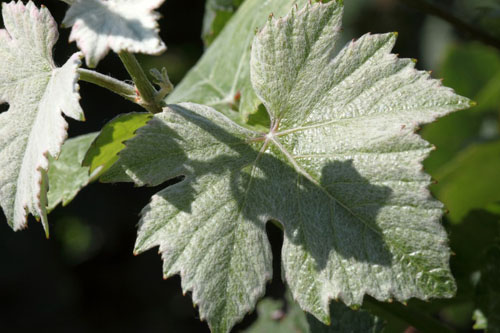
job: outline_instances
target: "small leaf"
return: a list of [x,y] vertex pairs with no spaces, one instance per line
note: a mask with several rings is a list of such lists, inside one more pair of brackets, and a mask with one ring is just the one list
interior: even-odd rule
[[127,142],[118,162],[102,177],[107,181],[133,181],[139,185],[157,185],[183,174],[184,179],[154,195],[150,204],[143,210],[136,245],[138,253],[159,245],[164,262],[165,277],[180,273],[184,290],[191,290],[202,319],[206,319],[214,332],[226,332],[253,307],[271,275],[271,253],[264,226],[270,220],[278,221],[284,228],[282,259],[284,276],[300,306],[325,323],[330,322],[330,299],[338,299],[349,305],[359,305],[367,294],[379,300],[442,297],[452,297],[456,287],[449,268],[449,250],[445,231],[440,224],[442,204],[432,198],[428,190],[431,178],[423,172],[421,163],[432,148],[415,133],[417,125],[469,106],[469,101],[429,77],[428,73],[415,70],[413,62],[390,53],[396,38],[395,34],[367,35],[341,49],[336,45],[341,29],[342,6],[340,2],[310,5],[281,19],[271,19],[254,40],[251,62],[253,87],[269,113],[271,125],[267,133],[241,127],[211,107],[188,103],[170,106],[137,131],[137,136]]
[[49,168],[48,175],[50,184],[50,188],[48,192],[48,210],[53,210],[60,202],[64,206],[68,204],[77,194],[81,189],[94,180],[97,171],[89,174],[89,167],[82,167],[82,161],[85,154],[98,133],[91,133],[67,140],[63,145],[59,156],[57,160],[49,157]]
[[291,332],[298,333],[306,333],[310,332],[305,313],[300,308],[290,297],[287,297],[287,302],[286,313],[284,310],[284,302],[280,300],[275,300],[271,298],[266,298],[260,301],[257,306],[257,312],[258,314],[257,321],[250,326],[245,332],[248,333],[266,333],[270,332],[277,333],[287,333]]
[[52,49],[58,37],[57,26],[46,7],[39,9],[30,1],[26,6],[21,2],[2,3],[2,12],[6,30],[0,30],[0,100],[9,103],[9,109],[0,115],[0,192],[0,202],[9,223],[15,230],[24,229],[29,213],[41,219],[47,234],[48,230],[46,211],[46,203],[48,156],[57,157],[67,134],[67,124],[61,112],[67,116],[81,121],[85,117],[80,107],[77,80],[81,54],[74,54],[62,68],[57,68],[52,59]]
[[166,47],[159,37],[157,21],[160,15],[153,11],[162,4],[165,0],[110,0],[106,1],[100,0],[74,0],[69,8],[63,21],[63,26],[73,26],[70,36],[70,41],[75,41],[84,54],[88,67],[96,67],[99,61],[106,56],[110,49],[117,53],[124,51],[134,53],[159,54],[165,51]]
[[153,116],[149,113],[130,113],[117,116],[105,125],[97,137],[92,143],[83,160],[82,165],[88,167],[91,173],[98,171],[100,175],[105,173],[118,159],[119,152],[125,148],[124,142],[134,136],[137,129],[145,125]]

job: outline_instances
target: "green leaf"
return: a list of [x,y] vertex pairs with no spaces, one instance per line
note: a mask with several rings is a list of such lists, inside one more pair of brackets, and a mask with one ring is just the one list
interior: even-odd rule
[[[476,301],[478,309],[483,316],[483,321],[481,326],[487,326],[486,332],[491,333],[496,333],[500,332],[500,281],[498,278],[500,274],[500,268],[499,264],[500,260],[500,243],[498,243],[486,253],[486,264],[481,271],[481,279],[477,288],[477,297]],[[476,312],[476,319],[480,319],[478,317],[479,313]],[[480,323],[476,323],[477,326]]]
[[459,154],[434,176],[438,182],[433,188],[434,193],[445,205],[449,211],[449,218],[454,222],[460,222],[467,214],[470,210],[483,208],[490,204],[500,200],[500,180],[497,173],[500,169],[500,140],[488,143],[472,145]]
[[47,9],[43,6],[40,10],[30,1],[26,6],[21,2],[2,3],[2,13],[6,30],[0,30],[0,102],[9,102],[9,109],[0,115],[0,199],[0,203],[10,225],[16,230],[25,228],[29,212],[41,220],[48,235],[48,227],[46,207],[48,156],[57,157],[67,134],[67,124],[62,114],[78,120],[83,120],[84,116],[80,107],[77,80],[81,54],[74,54],[62,68],[57,68],[52,59],[52,49],[58,38],[57,25]]
[[98,133],[91,133],[67,140],[63,145],[59,156],[57,160],[49,156],[49,166],[48,175],[50,184],[50,188],[48,192],[48,210],[53,210],[60,202],[64,206],[71,202],[78,192],[89,183],[95,179],[97,172],[89,173],[89,167],[82,167],[82,160],[91,144],[97,136]]
[[330,305],[330,312],[332,319],[332,325],[326,325],[320,322],[311,315],[307,315],[307,318],[311,333],[372,333],[382,332],[385,325],[384,321],[380,318],[372,315],[368,312],[364,310],[353,310],[341,303],[333,301]]
[[283,225],[284,233],[282,259],[284,276],[300,306],[325,323],[329,322],[330,299],[338,299],[349,305],[361,304],[366,293],[379,300],[442,297],[451,297],[456,289],[449,268],[449,251],[446,234],[440,223],[442,204],[432,198],[428,190],[431,178],[423,172],[421,163],[432,147],[414,133],[419,123],[429,122],[452,111],[468,107],[470,102],[429,77],[428,73],[416,71],[411,60],[398,58],[390,52],[395,42],[395,34],[367,35],[341,49],[336,45],[343,8],[339,2],[306,6],[282,19],[271,19],[253,42],[251,64],[253,86],[269,113],[272,122],[267,134],[241,127],[213,108],[190,103],[169,106],[138,131],[136,137],[128,141],[117,162],[103,178],[107,181],[133,181],[139,185],[157,185],[181,175],[185,177],[182,181],[157,193],[143,211],[136,246],[137,254],[158,245],[164,261],[164,277],[181,273],[183,290],[192,290],[193,299],[214,332],[226,332],[253,307],[271,275],[271,253],[265,231],[266,222],[273,219]]
[[370,315],[367,311],[361,310],[354,310],[338,302],[333,302],[330,306],[330,314],[333,319],[332,325],[325,325],[310,315],[306,315],[292,298],[289,292],[286,295],[286,307],[284,306],[283,301],[266,298],[259,302],[257,306],[258,317],[256,322],[245,331],[248,333],[265,333],[269,332],[278,333],[287,333],[291,332],[300,333],[318,333],[322,332],[329,333],[336,333],[347,332],[352,333],[381,332],[384,327],[384,323],[380,318]]
[[106,0],[72,0],[63,22],[63,26],[72,27],[70,41],[75,41],[85,55],[87,66],[96,67],[99,61],[106,56],[110,49],[116,53],[127,51],[133,53],[160,54],[166,50],[166,46],[159,37],[157,21],[160,16],[153,10],[161,6],[164,0]]
[[220,33],[229,20],[243,2],[245,0],[207,0],[206,2],[202,36],[206,46],[210,45]]
[[188,101],[211,106],[232,119],[241,122],[245,122],[249,114],[256,112],[260,102],[253,91],[250,79],[250,72],[249,65],[251,44],[254,37],[256,29],[264,24],[268,16],[272,13],[276,16],[283,16],[296,4],[300,6],[306,4],[309,0],[283,0],[277,1],[245,0],[236,13],[200,60],[186,76],[167,99],[167,103],[176,103]]
[[82,165],[88,167],[91,173],[98,171],[100,175],[104,174],[118,159],[119,152],[125,148],[124,142],[134,137],[137,129],[145,125],[151,118],[153,114],[147,113],[129,113],[117,116],[105,125],[95,140],[93,141],[83,159]]
[[309,325],[306,318],[306,315],[287,293],[287,302],[286,313],[284,310],[284,302],[280,300],[275,300],[271,298],[265,298],[258,303],[257,308],[258,317],[256,322],[251,325],[245,332],[248,333],[265,333],[269,332],[278,333],[287,333],[291,332],[302,333],[306,333],[310,332]]

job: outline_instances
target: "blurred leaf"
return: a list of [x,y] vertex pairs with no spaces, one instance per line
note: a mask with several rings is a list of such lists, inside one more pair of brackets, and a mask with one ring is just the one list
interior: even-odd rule
[[286,308],[283,301],[267,298],[259,302],[257,308],[258,316],[257,320],[245,333],[265,333],[269,332],[276,333],[338,333],[345,332],[356,333],[381,332],[384,327],[384,322],[380,318],[373,316],[364,310],[353,310],[339,302],[332,302],[330,306],[330,315],[332,319],[332,325],[327,325],[323,324],[311,315],[305,313],[300,307],[292,298],[290,293],[286,294]]
[[480,322],[475,324],[481,327],[487,326],[486,332],[496,333],[500,331],[500,248],[500,241],[487,252],[486,257],[486,263],[481,271],[481,279],[477,288],[477,305],[481,314],[483,314],[482,318],[476,311],[476,320],[480,319]]
[[50,186],[48,193],[48,211],[54,209],[58,204],[62,202],[63,206],[67,205],[77,194],[82,188],[95,179],[96,172],[89,174],[89,167],[82,167],[82,161],[91,143],[96,137],[98,133],[91,133],[67,140],[63,145],[58,159],[56,160],[49,156],[49,167],[48,174]]
[[266,298],[259,302],[257,306],[258,320],[246,330],[246,333],[265,333],[269,332],[278,333],[287,333],[291,332],[298,333],[305,333],[310,332],[308,323],[306,319],[306,315],[300,308],[297,303],[294,302],[289,293],[287,293],[287,304],[286,311],[284,310],[285,306],[283,301]]
[[206,0],[205,14],[203,24],[202,39],[203,37],[204,42],[207,47],[212,43],[222,30],[226,24],[236,11],[243,2],[245,0]]
[[444,78],[444,84],[456,90],[456,92],[472,99],[478,103],[477,107],[455,113],[434,123],[425,126],[422,132],[422,136],[437,147],[437,148],[424,163],[426,170],[434,176],[438,171],[454,158],[456,154],[470,144],[484,139],[481,133],[482,127],[486,119],[492,113],[497,111],[500,98],[500,54],[496,49],[476,43],[452,46],[445,57],[440,75]]
[[489,143],[472,145],[451,160],[447,165],[434,175],[438,181],[437,185],[433,186],[433,191],[441,202],[442,201],[450,211],[449,216],[450,220],[456,223],[460,221],[471,210],[485,207],[489,204],[500,200],[500,179],[499,175],[500,167],[500,140]]
[[384,328],[385,325],[383,320],[370,314],[370,313],[364,310],[354,310],[344,305],[343,303],[334,301],[330,305],[330,314],[333,322],[328,326],[323,324],[314,317],[308,314],[307,317],[311,333],[333,333],[348,332],[353,333],[357,332],[362,333],[372,333],[381,332]]
[[496,111],[500,111],[500,71],[498,71],[483,87],[477,94],[475,98],[478,104],[474,111],[477,112]]
[[[303,7],[310,0],[288,0],[276,1],[246,0],[218,37],[211,45],[200,60],[186,76],[182,82],[178,85],[172,94],[167,97],[167,103],[172,104],[188,101],[210,106],[223,113],[230,118],[240,123],[244,123],[248,115],[257,111],[258,101],[250,82],[250,48],[257,29],[263,27],[271,12],[277,17],[283,16],[296,4]],[[240,113],[234,111],[239,109]]]
[[488,323],[488,321],[486,317],[482,312],[481,310],[477,309],[474,312],[473,316],[473,320],[475,321],[473,328],[473,329],[478,330],[483,330],[487,329]]
[[[450,236],[450,246],[455,255],[451,257],[451,263],[452,271],[457,280],[463,278],[467,280],[468,288],[472,287],[470,279],[471,274],[480,270],[485,263],[484,253],[495,243],[498,234],[500,223],[500,214],[494,214],[485,210],[474,210],[469,213],[460,224],[451,224],[448,229]],[[465,289],[464,284],[458,289]]]
[[103,167],[99,169],[99,175],[105,173],[118,159],[118,154],[125,146],[123,143],[134,136],[137,129],[143,126],[152,118],[152,114],[148,113],[135,113],[133,112],[117,116],[105,125],[97,137],[91,145],[83,160],[82,165],[90,168],[90,172],[94,172],[98,167]]
[[449,49],[445,57],[440,74],[444,79],[444,84],[453,88],[459,94],[472,98],[476,96],[486,84],[500,72],[500,55],[498,50],[480,43],[472,43],[452,45]]

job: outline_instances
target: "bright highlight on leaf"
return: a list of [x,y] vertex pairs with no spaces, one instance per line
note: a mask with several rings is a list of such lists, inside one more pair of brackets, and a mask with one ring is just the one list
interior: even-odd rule
[[157,22],[159,14],[153,11],[165,1],[163,0],[74,0],[67,12],[63,22],[64,26],[73,26],[69,41],[75,41],[85,55],[87,66],[96,67],[99,61],[106,56],[110,49],[117,53],[124,51],[134,53],[159,54],[165,51],[166,47],[159,37]]
[[211,107],[188,103],[169,106],[138,131],[136,137],[128,141],[117,162],[104,177],[108,181],[133,181],[139,185],[157,185],[183,174],[184,180],[157,193],[143,211],[136,247],[138,253],[159,245],[163,259],[165,277],[180,273],[184,290],[191,290],[202,319],[206,319],[214,332],[226,332],[254,306],[272,275],[271,253],[264,226],[270,219],[279,222],[285,231],[282,258],[283,272],[294,298],[301,307],[325,323],[330,323],[329,304],[332,298],[351,306],[361,304],[366,294],[380,300],[443,297],[452,297],[456,288],[449,267],[450,252],[445,231],[440,224],[443,207],[429,194],[430,177],[422,171],[422,163],[433,147],[414,133],[420,124],[430,122],[453,111],[469,107],[469,101],[429,77],[428,73],[415,70],[413,62],[390,53],[397,34],[366,35],[342,48],[337,45],[341,30],[342,6],[340,2],[310,5],[281,19],[271,18],[254,40],[251,57],[251,83],[272,119],[267,133],[244,129]]
[[29,213],[41,219],[47,234],[48,230],[46,213],[47,197],[47,182],[48,156],[58,156],[62,144],[66,137],[67,124],[61,113],[77,120],[83,120],[84,116],[79,104],[79,99],[76,70],[80,65],[81,53],[74,54],[62,68],[57,68],[52,59],[52,49],[58,37],[57,24],[44,6],[40,10],[30,1],[26,6],[21,2],[2,3],[2,14],[6,30],[0,30],[0,102],[9,102],[9,109],[0,115],[0,192],[0,203],[10,225],[16,230],[24,228]]

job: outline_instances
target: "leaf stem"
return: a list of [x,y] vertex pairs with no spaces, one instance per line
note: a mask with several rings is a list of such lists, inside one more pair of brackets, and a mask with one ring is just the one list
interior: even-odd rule
[[135,84],[140,96],[141,103],[146,109],[152,113],[157,113],[162,112],[162,108],[156,100],[156,96],[157,92],[153,85],[147,77],[144,71],[134,55],[126,51],[123,51],[118,54],[126,69],[130,75]]
[[80,80],[94,84],[107,89],[115,93],[132,102],[137,103],[137,96],[135,90],[133,86],[111,77],[92,70],[80,68],[78,71],[80,78]]
[[399,303],[392,303],[380,302],[370,297],[366,297],[363,303],[363,307],[375,315],[387,318],[395,317],[414,327],[418,330],[424,332],[434,332],[451,333],[455,332],[450,327],[425,313]]
[[495,47],[500,49],[500,40],[494,37],[466,21],[451,14],[439,6],[428,2],[424,0],[401,0],[401,1],[414,8],[421,11],[440,18],[444,20],[453,25],[459,29],[471,35],[484,43]]

